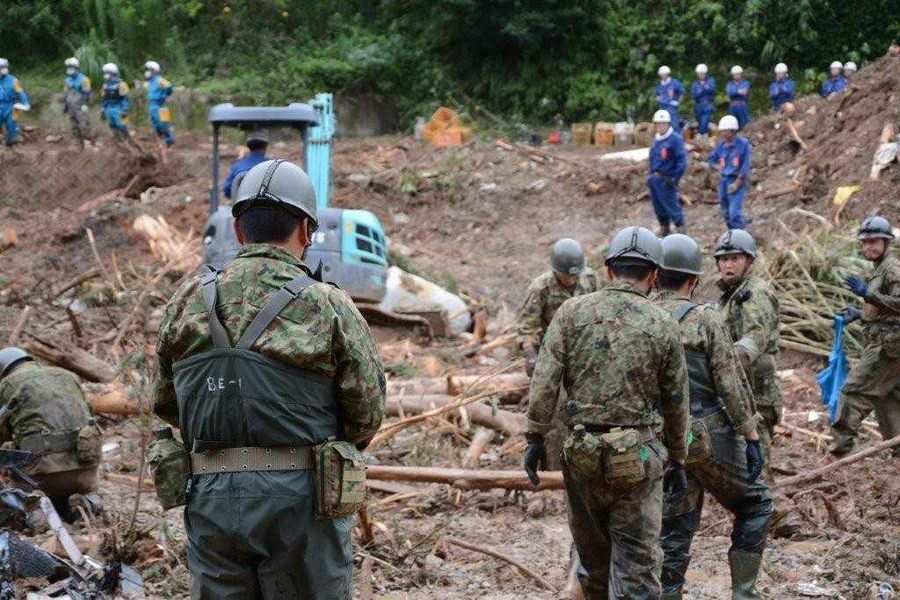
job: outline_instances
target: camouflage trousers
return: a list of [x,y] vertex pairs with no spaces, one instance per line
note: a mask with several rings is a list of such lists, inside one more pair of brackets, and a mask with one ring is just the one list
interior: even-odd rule
[[586,479],[576,477],[565,466],[563,472],[568,501],[569,524],[573,539],[582,563],[582,570],[577,574],[586,600],[628,599],[637,600],[657,600],[661,593],[659,576],[662,560],[662,553],[659,544],[662,514],[662,474],[668,456],[664,446],[656,439],[647,444],[651,449],[646,467],[647,476],[644,481],[627,490],[611,489],[602,475]]
[[758,406],[757,411],[761,417],[757,425],[757,432],[759,436],[761,454],[764,462],[763,477],[766,483],[771,487],[774,483],[771,467],[771,460],[774,431],[775,425],[781,421],[781,409],[770,406]]
[[882,437],[886,440],[900,434],[900,356],[895,356],[895,352],[885,352],[881,347],[866,347],[859,361],[851,371],[844,385],[839,407],[838,419],[832,426],[836,435],[834,451],[839,454],[850,450],[861,426],[862,420],[874,409]]
[[720,504],[734,515],[735,519],[732,527],[730,551],[761,555],[766,543],[768,521],[773,513],[773,503],[769,489],[761,477],[749,482],[745,440],[734,432],[728,424],[710,430],[712,455],[706,459],[697,461],[689,460],[687,465],[688,487],[685,496],[676,503],[664,503],[661,540],[664,556],[662,575],[662,587],[665,594],[677,595],[684,584],[686,572],[691,558],[690,547],[700,523],[705,493],[709,492]]

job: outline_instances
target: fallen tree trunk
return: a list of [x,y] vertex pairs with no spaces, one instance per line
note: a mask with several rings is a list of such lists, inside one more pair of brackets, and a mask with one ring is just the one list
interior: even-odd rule
[[27,334],[33,340],[25,343],[25,348],[28,352],[45,361],[74,372],[87,381],[106,383],[112,381],[116,375],[116,371],[110,364],[75,346],[63,345],[45,340],[31,334]]
[[92,409],[95,414],[99,413],[126,416],[134,415],[138,414],[140,408],[137,401],[129,397],[123,389],[112,385],[110,389],[97,393],[87,393],[86,395]]
[[[495,410],[489,405],[478,403],[473,403],[460,408],[453,409],[449,414],[461,416],[461,411],[464,409],[469,420],[474,423],[503,433],[508,436],[513,437],[519,435],[523,432],[526,422],[526,415],[504,410]],[[386,413],[390,416],[404,416],[419,415],[427,411],[442,407],[456,401],[458,397],[441,394],[416,396],[398,396],[388,397],[386,403]]]
[[540,472],[540,486],[533,486],[524,471],[464,469],[429,467],[408,467],[375,465],[367,468],[366,472],[367,478],[375,480],[420,482],[449,484],[461,489],[472,490],[486,490],[498,488],[504,489],[534,491],[539,490],[563,490],[563,477],[561,471]]
[[491,391],[505,398],[519,398],[527,392],[530,380],[525,373],[505,373],[493,375],[453,375],[445,377],[423,378],[418,378],[403,380],[389,380],[387,387],[388,396],[399,395],[405,395],[409,396],[418,395],[447,394],[455,396],[460,395],[465,391]]
[[462,461],[462,465],[467,468],[472,468],[477,467],[481,455],[494,438],[497,433],[493,430],[488,428],[480,427],[475,433]]
[[782,488],[811,481],[826,474],[874,455],[884,450],[896,447],[900,447],[900,435],[899,435],[859,452],[845,457],[832,463],[814,470],[776,481],[775,488]]

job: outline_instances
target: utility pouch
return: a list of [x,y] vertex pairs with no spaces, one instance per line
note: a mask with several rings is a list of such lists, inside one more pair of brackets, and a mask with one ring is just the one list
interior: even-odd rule
[[363,457],[353,444],[343,441],[330,440],[317,445],[313,449],[316,492],[316,518],[321,519],[333,519],[354,514],[365,502],[365,466]]
[[649,460],[648,449],[641,444],[641,435],[636,429],[628,429],[614,428],[607,433],[600,435],[600,441],[603,448],[603,465],[607,482],[613,487],[629,487],[641,482],[646,478],[646,470],[645,461]]
[[90,465],[95,465],[100,462],[102,453],[102,436],[99,428],[95,423],[91,422],[90,424],[80,429],[77,436],[76,443],[76,456],[79,463]]
[[563,444],[563,456],[566,466],[573,475],[580,479],[598,478],[602,476],[602,449],[600,439],[596,434],[585,432],[582,427],[568,436]]
[[187,504],[187,491],[188,483],[191,477],[191,471],[189,455],[182,443],[172,437],[171,429],[167,428],[169,437],[165,437],[158,432],[156,436],[148,445],[146,461],[150,468],[159,502],[165,510]]
[[691,424],[690,437],[690,442],[688,448],[688,456],[686,460],[686,464],[695,464],[705,462],[712,456],[712,450],[709,430],[706,423],[703,419],[694,419]]

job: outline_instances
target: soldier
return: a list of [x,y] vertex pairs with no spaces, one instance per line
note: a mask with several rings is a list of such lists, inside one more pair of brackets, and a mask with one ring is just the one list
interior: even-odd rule
[[569,524],[584,570],[578,575],[587,600],[613,598],[659,598],[662,554],[659,544],[664,487],[675,499],[685,492],[686,437],[689,421],[687,376],[684,353],[675,321],[646,297],[656,279],[660,255],[660,241],[647,228],[627,227],[613,237],[606,263],[610,284],[601,291],[571,299],[560,307],[543,340],[530,391],[524,467],[533,484],[539,484],[538,470],[546,468],[545,436],[556,412],[560,387],[566,389],[565,423],[573,431],[564,444],[564,474],[569,510]]
[[236,236],[244,248],[220,273],[211,270],[184,283],[168,303],[161,323],[153,395],[154,413],[179,429],[191,462],[185,515],[188,566],[192,574],[192,598],[351,598],[353,513],[337,518],[320,518],[324,500],[316,492],[335,481],[315,477],[309,466],[326,440],[338,440],[344,459],[362,462],[357,450],[365,448],[380,426],[384,412],[385,381],[382,364],[369,328],[348,296],[335,286],[314,281],[302,260],[318,225],[315,195],[310,180],[299,167],[279,159],[258,164],[244,178],[233,206]]
[[[875,269],[865,281],[855,276],[846,278],[846,286],[864,301],[863,309],[845,308],[842,313],[848,323],[863,318],[865,346],[861,357],[852,370],[843,387],[838,419],[832,426],[835,438],[829,452],[839,457],[851,451],[863,419],[874,408],[882,437],[886,440],[900,434],[900,262],[889,251],[890,243],[895,237],[888,221],[881,216],[872,216],[863,221],[858,233],[861,251],[864,257],[874,263]],[[894,448],[894,456],[900,456],[900,450]]]
[[678,502],[666,502],[663,507],[662,546],[665,554],[661,580],[664,600],[680,600],[690,557],[690,545],[699,525],[706,490],[735,517],[731,535],[732,546],[728,554],[732,580],[732,598],[741,600],[758,597],[755,585],[766,540],[767,525],[773,511],[771,494],[760,476],[763,464],[756,425],[757,417],[751,392],[724,321],[712,307],[695,303],[691,299],[702,271],[702,259],[699,245],[689,236],[675,234],[662,239],[662,260],[656,301],[678,321],[688,367],[693,437],[686,465],[688,481],[686,495]]
[[0,439],[4,446],[33,453],[38,457],[37,462],[27,467],[24,471],[37,482],[39,487],[52,501],[58,513],[66,518],[75,518],[74,506],[84,505],[96,509],[99,505],[99,497],[93,493],[97,487],[97,472],[101,451],[101,434],[93,419],[77,377],[67,370],[37,363],[24,351],[14,346],[0,349]]
[[90,96],[92,91],[90,79],[80,71],[80,64],[77,58],[72,57],[65,60],[66,74],[64,81],[64,94],[63,98],[64,112],[68,114],[73,133],[81,148],[85,147],[85,141],[92,139],[90,124],[88,116]]

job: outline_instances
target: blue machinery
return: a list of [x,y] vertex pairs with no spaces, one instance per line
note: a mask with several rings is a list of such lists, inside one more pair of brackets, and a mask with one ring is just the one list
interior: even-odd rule
[[384,297],[387,272],[387,249],[383,229],[377,217],[369,211],[333,208],[329,207],[331,144],[336,125],[331,94],[321,93],[309,104],[293,103],[286,107],[236,107],[232,104],[219,104],[209,110],[208,119],[213,128],[212,181],[210,196],[211,213],[204,229],[203,261],[219,269],[237,254],[240,247],[234,235],[231,206],[219,206],[219,139],[221,127],[228,126],[247,131],[271,128],[290,128],[298,131],[302,141],[302,165],[310,177],[315,190],[320,223],[305,261],[315,271],[321,263],[323,278],[338,284],[356,300],[377,303]]

